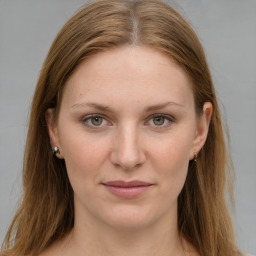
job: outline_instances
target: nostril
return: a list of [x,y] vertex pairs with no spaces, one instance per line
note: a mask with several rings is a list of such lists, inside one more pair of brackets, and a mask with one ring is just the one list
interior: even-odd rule
[[145,156],[143,152],[138,150],[134,151],[113,151],[111,154],[111,161],[115,166],[119,166],[123,169],[128,170],[132,169],[137,168],[143,164],[145,160]]

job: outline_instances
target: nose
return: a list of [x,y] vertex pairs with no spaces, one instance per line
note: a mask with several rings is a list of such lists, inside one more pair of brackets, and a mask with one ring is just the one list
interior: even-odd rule
[[113,164],[125,170],[131,170],[143,164],[146,158],[145,153],[140,142],[139,141],[139,132],[137,128],[135,127],[129,126],[125,126],[127,127],[120,128],[116,133],[116,135],[113,142],[113,146],[110,157]]

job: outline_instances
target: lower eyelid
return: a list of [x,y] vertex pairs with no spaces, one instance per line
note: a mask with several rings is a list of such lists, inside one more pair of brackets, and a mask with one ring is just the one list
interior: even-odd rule
[[[98,114],[94,114],[92,115],[88,115],[83,117],[81,121],[82,121],[83,124],[91,128],[100,128],[108,125],[109,123],[109,121],[102,115]],[[97,117],[104,119],[103,120],[102,124],[103,122],[103,124],[98,125],[97,127],[97,125],[89,124],[88,121],[96,117]],[[91,120],[90,122],[92,122]]]
[[[159,129],[157,130],[164,129],[165,129],[171,126],[175,122],[175,118],[171,116],[163,114],[156,114],[154,115],[153,115],[148,119],[147,124],[151,126],[154,129]],[[153,120],[153,118],[157,118],[155,117],[161,117],[165,118],[164,124],[160,125],[150,124],[149,122]],[[167,124],[166,122],[167,119]]]

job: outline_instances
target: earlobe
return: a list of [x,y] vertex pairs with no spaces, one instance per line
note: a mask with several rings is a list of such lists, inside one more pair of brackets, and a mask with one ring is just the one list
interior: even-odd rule
[[[54,155],[59,158],[62,159],[63,159],[63,157],[61,153],[62,152],[61,149],[59,139],[57,126],[55,116],[55,112],[54,114],[55,109],[54,108],[50,108],[46,110],[45,116],[46,122],[47,124],[51,147]],[[57,148],[59,149],[55,153],[54,149]]]
[[208,134],[209,128],[210,123],[212,114],[212,104],[209,102],[205,102],[203,108],[203,112],[199,118],[198,119],[195,137],[193,141],[193,145],[192,150],[190,156],[191,160],[193,159],[195,154],[199,154],[198,153],[201,149],[205,143]]

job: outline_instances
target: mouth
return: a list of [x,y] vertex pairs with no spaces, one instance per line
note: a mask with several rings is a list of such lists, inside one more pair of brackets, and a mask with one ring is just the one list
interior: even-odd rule
[[104,185],[108,192],[118,197],[123,198],[129,199],[136,198],[145,193],[153,184],[151,183],[146,182],[137,180],[130,181],[128,182],[120,180],[116,180],[118,181],[109,181],[111,182],[102,183],[102,185]]

